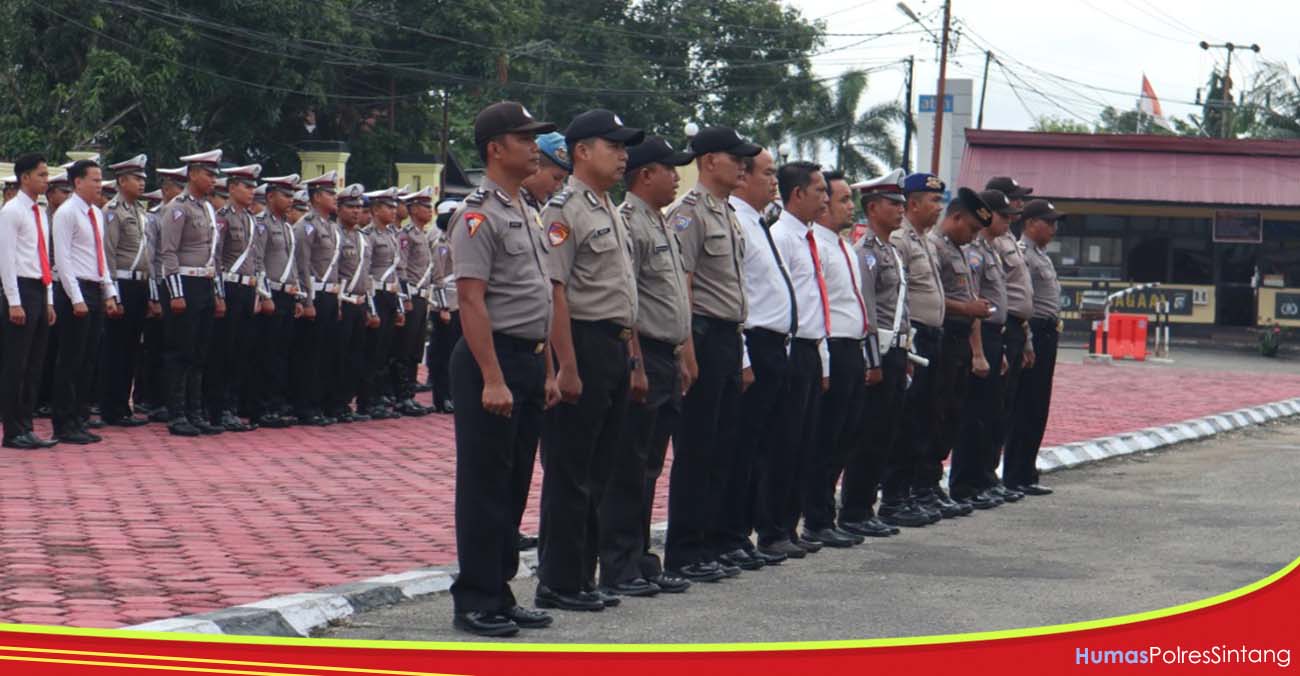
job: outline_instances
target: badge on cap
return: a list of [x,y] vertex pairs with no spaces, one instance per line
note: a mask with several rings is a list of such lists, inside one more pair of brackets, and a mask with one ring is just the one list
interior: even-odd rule
[[468,229],[469,236],[473,237],[479,228],[486,220],[485,214],[475,212],[466,213],[464,220]]
[[547,230],[548,239],[552,247],[558,247],[567,241],[570,231],[569,227],[564,222],[552,222]]
[[943,185],[942,181],[938,177],[934,176],[928,176],[926,179],[926,189],[937,190],[942,189]]
[[620,117],[616,114],[613,117],[615,124],[619,126],[624,126],[624,124]]
[[977,210],[977,214],[980,220],[983,221],[988,222],[992,220],[992,216],[991,212],[987,209],[981,207]]
[[533,119],[533,117],[526,107],[521,104],[520,108],[524,116],[529,119]]

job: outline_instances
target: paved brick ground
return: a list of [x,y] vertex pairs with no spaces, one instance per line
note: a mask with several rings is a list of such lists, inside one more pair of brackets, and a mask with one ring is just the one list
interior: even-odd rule
[[[61,446],[47,452],[0,451],[0,621],[112,627],[225,607],[270,597],[454,560],[452,492],[454,468],[450,416],[435,416],[314,429],[269,430],[193,440],[170,437],[162,426],[108,431],[105,443],[86,447]],[[1214,373],[1131,364],[1108,368],[1061,363],[1047,444],[1076,441],[1300,395],[1300,373]],[[37,430],[48,435],[48,422],[39,421]],[[525,530],[536,523],[533,510]]]

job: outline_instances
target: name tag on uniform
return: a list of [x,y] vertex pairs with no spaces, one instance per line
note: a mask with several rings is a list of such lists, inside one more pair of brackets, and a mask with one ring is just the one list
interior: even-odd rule
[[514,229],[518,229],[523,227],[523,222],[519,221],[511,221],[508,225],[509,228]]
[[594,236],[599,236],[607,234],[611,231],[612,228],[606,227],[601,229],[594,232]]
[[665,244],[656,245],[654,251],[658,253],[664,252],[669,250],[669,245]]

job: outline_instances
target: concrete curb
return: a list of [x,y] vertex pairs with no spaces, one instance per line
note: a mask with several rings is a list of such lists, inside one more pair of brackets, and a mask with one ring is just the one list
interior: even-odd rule
[[[313,631],[362,612],[431,594],[448,592],[458,568],[454,565],[416,569],[309,592],[273,597],[252,603],[206,613],[153,621],[124,628],[141,631],[298,637],[309,636]],[[1165,447],[1300,414],[1300,397],[1126,433],[1041,449],[1037,465],[1042,472],[1050,472],[1111,458]],[[517,579],[533,577],[537,566],[536,551],[522,552]],[[666,521],[652,527],[652,541],[661,545],[666,529]]]

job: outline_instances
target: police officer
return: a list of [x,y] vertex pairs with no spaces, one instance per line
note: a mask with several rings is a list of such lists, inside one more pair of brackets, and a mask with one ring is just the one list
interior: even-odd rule
[[[632,450],[619,442],[629,397],[630,368],[628,344],[636,318],[637,298],[629,232],[607,191],[624,177],[628,147],[643,141],[644,131],[624,126],[620,118],[610,110],[594,109],[576,116],[564,133],[575,170],[566,189],[552,198],[542,214],[548,242],[548,269],[554,285],[555,321],[550,332],[561,402],[547,414],[541,437],[544,470],[541,500],[539,584],[536,595],[537,606],[574,610],[597,610],[617,603],[617,598],[594,590],[598,540],[596,511],[603,495],[610,468]],[[645,383],[640,380],[630,394],[637,401],[645,400]],[[640,578],[639,591],[653,593],[658,589]]]
[[[52,414],[51,404],[54,394],[54,382],[55,364],[58,354],[59,330],[51,330],[48,335],[42,370],[41,384],[39,390],[37,416],[48,417]],[[72,185],[68,175],[68,169],[76,162],[69,162],[60,166],[60,172],[51,176],[45,193],[48,211],[46,226],[52,228],[53,219],[61,205],[72,195]],[[56,253],[51,239],[51,246],[48,252],[49,261],[57,276],[57,264]],[[94,154],[90,161],[97,161],[99,156]]]
[[432,235],[431,231],[433,188],[427,187],[420,191],[405,195],[402,199],[411,221],[399,230],[398,236],[405,274],[403,279],[411,308],[406,312],[405,325],[397,334],[393,355],[394,373],[393,379],[398,401],[395,409],[404,416],[422,416],[432,412],[433,408],[427,408],[414,401],[418,364],[423,354],[427,331],[434,265],[431,245]]
[[1036,461],[1049,413],[1059,333],[1060,287],[1054,266],[1045,249],[1055,236],[1058,220],[1063,217],[1048,200],[1034,199],[1025,205],[1022,215],[1023,229],[1020,242],[1023,249],[1033,287],[1033,309],[1030,324],[1035,356],[1033,366],[1024,371],[1015,401],[1012,428],[1005,448],[1003,482],[1011,489],[1028,495],[1039,496],[1051,494],[1052,490],[1039,485]]
[[303,188],[294,193],[292,203],[289,212],[289,219],[291,223],[296,223],[300,220],[311,210],[309,192],[307,189]]
[[226,177],[220,177],[215,181],[213,189],[208,198],[209,203],[218,211],[226,206],[226,203],[229,198],[228,183]]
[[913,527],[925,526],[930,521],[928,515],[918,512],[909,501],[911,468],[910,457],[896,452],[909,368],[907,356],[909,329],[907,297],[907,272],[901,255],[890,241],[890,235],[902,225],[904,198],[902,192],[903,171],[896,171],[855,185],[853,189],[861,191],[860,202],[867,219],[867,229],[853,247],[860,263],[862,296],[868,312],[868,321],[876,335],[881,357],[878,379],[869,374],[865,395],[863,430],[855,456],[850,458],[843,475],[839,524],[841,529],[861,536],[884,537],[897,534],[899,529],[880,520],[874,510],[878,491],[884,482],[886,500],[896,506],[891,519],[896,523]]
[[[1020,247],[1015,234],[1009,230],[993,241],[994,248],[1001,258],[1006,274],[1008,315],[1003,336],[1004,351],[1008,366],[1003,382],[1003,409],[991,432],[994,443],[985,465],[986,482],[993,486],[992,491],[1007,501],[1015,501],[1024,496],[1008,489],[998,475],[1002,449],[1009,433],[1014,401],[1023,369],[1032,366],[1034,359],[1033,347],[1029,337],[1029,321],[1033,312],[1033,288],[1024,254]],[[999,190],[1007,196],[1013,208],[1019,210],[1023,208],[1025,198],[1032,194],[1033,188],[1018,184],[1012,177],[992,177],[985,188]]]
[[970,376],[986,377],[990,369],[980,345],[979,320],[990,316],[994,306],[986,299],[978,296],[974,278],[962,247],[970,243],[980,230],[992,221],[992,213],[975,192],[967,188],[959,188],[957,199],[951,202],[939,227],[931,229],[927,236],[937,252],[945,306],[944,330],[936,384],[937,415],[932,423],[935,429],[928,456],[923,462],[914,486],[925,496],[922,500],[927,506],[939,510],[944,518],[969,515],[977,505],[953,501],[940,484],[944,462],[956,441]]
[[644,380],[646,394],[642,400],[631,402],[625,419],[619,461],[613,465],[600,507],[600,572],[602,589],[615,594],[646,595],[659,591],[674,593],[686,591],[691,582],[663,572],[659,558],[650,551],[650,524],[657,480],[662,472],[669,439],[680,415],[681,393],[690,386],[683,382],[678,354],[690,333],[689,299],[677,232],[669,228],[661,210],[674,200],[679,180],[676,168],[693,161],[693,154],[674,150],[662,136],[652,136],[629,149],[625,178],[628,194],[619,209],[629,229],[637,287],[638,306],[635,338],[631,343],[633,380]]
[[456,482],[455,500],[457,553],[460,572],[452,586],[455,627],[471,633],[498,636],[514,635],[520,627],[541,628],[552,623],[549,614],[519,607],[508,585],[518,566],[517,534],[511,513],[521,458],[535,452],[544,408],[558,398],[544,352],[552,314],[552,290],[542,259],[547,255],[536,211],[526,205],[518,191],[522,180],[538,168],[535,134],[555,131],[555,125],[534,120],[522,105],[510,101],[490,105],[477,115],[474,126],[475,142],[487,171],[479,189],[462,203],[449,226],[455,251],[454,270],[463,311],[464,336],[452,353],[451,378],[455,400]]
[[158,169],[156,173],[162,183],[156,191],[158,201],[146,214],[145,231],[151,253],[150,280],[151,293],[150,312],[143,328],[142,353],[136,375],[133,399],[137,410],[147,415],[150,422],[165,423],[169,421],[166,404],[168,393],[164,362],[166,347],[164,337],[164,308],[169,302],[159,251],[161,236],[161,208],[183,191],[187,178],[186,167]]
[[168,386],[169,432],[175,435],[221,434],[223,428],[209,424],[203,400],[203,369],[209,354],[214,320],[225,314],[220,277],[218,250],[219,240],[215,211],[207,199],[218,176],[222,151],[215,150],[179,158],[188,166],[186,191],[164,206],[160,231],[159,255],[168,290],[169,304],[165,333],[167,349],[165,357]]
[[405,274],[397,234],[394,228],[398,198],[398,189],[390,188],[365,193],[374,222],[362,232],[370,239],[367,244],[371,252],[369,272],[374,291],[374,306],[380,322],[379,327],[367,333],[365,370],[357,400],[357,408],[374,419],[389,419],[399,417],[391,405],[391,385],[389,359],[395,331],[404,328],[406,317],[404,305],[407,301],[403,279]]
[[[447,229],[452,215],[459,204],[459,200],[446,199],[438,204],[437,231],[431,241],[432,254],[435,267],[433,284],[435,303],[431,337],[427,353],[428,380],[432,394],[433,406],[436,411],[449,414],[454,412],[454,402],[451,397],[448,368],[451,352],[461,335],[461,325],[450,241]],[[532,463],[530,459],[529,466],[530,478]]]
[[914,173],[904,178],[902,190],[906,200],[902,225],[890,235],[890,241],[901,256],[907,275],[907,296],[911,351],[930,363],[926,366],[914,364],[911,383],[907,390],[895,451],[900,466],[886,476],[879,516],[885,524],[907,526],[902,519],[895,521],[894,514],[901,512],[922,512],[932,523],[942,518],[940,512],[921,504],[920,498],[928,497],[919,481],[922,464],[929,455],[937,406],[935,396],[944,321],[944,292],[940,278],[938,254],[926,234],[937,222],[943,207],[944,184],[938,177],[923,173]]
[[540,163],[538,171],[524,181],[521,193],[526,201],[540,212],[548,200],[564,187],[565,182],[573,169],[569,157],[564,135],[557,131],[539,136],[537,140],[540,153]]
[[670,208],[667,219],[682,243],[682,258],[691,291],[692,333],[681,354],[686,377],[695,381],[684,397],[682,421],[674,437],[674,460],[670,472],[669,526],[665,546],[665,569],[689,580],[716,580],[721,577],[716,540],[712,540],[726,487],[727,469],[731,468],[741,392],[742,324],[748,312],[742,267],[746,241],[727,198],[740,182],[743,158],[756,156],[762,148],[743,139],[731,128],[706,126],[692,138],[689,149],[695,155],[700,182]]
[[250,210],[262,165],[254,164],[224,170],[230,197],[224,206],[216,211],[220,240],[218,250],[227,309],[226,315],[214,323],[212,348],[205,375],[206,392],[205,396],[211,423],[231,432],[249,432],[255,425],[245,424],[239,417],[245,381],[256,365],[254,317],[271,308],[264,307],[260,295],[265,274],[264,255],[267,234],[265,227],[259,227]]
[[1009,230],[1009,219],[1020,213],[1001,190],[987,190],[980,193],[980,198],[992,211],[993,220],[964,250],[975,284],[976,295],[989,301],[993,307],[992,314],[979,321],[979,342],[989,369],[985,375],[974,374],[969,380],[967,395],[961,411],[960,432],[953,447],[949,481],[950,496],[959,502],[967,502],[977,509],[993,508],[1007,501],[1004,495],[993,490],[997,484],[988,480],[986,468],[990,454],[996,456],[999,443],[995,439],[996,426],[1003,409],[1003,377],[1007,367],[1002,342],[1007,319],[1006,270],[994,242]]
[[19,177],[14,175],[7,176],[2,179],[3,187],[3,194],[2,201],[7,203],[15,197],[19,190]]
[[259,188],[266,200],[266,208],[256,217],[257,227],[264,235],[263,265],[265,274],[258,292],[262,312],[255,320],[258,339],[257,356],[261,376],[252,390],[253,406],[251,421],[262,427],[275,428],[287,427],[291,422],[282,414],[288,408],[289,364],[294,319],[300,318],[308,295],[298,279],[297,254],[298,243],[287,217],[293,194],[300,179],[298,174],[265,178]]
[[366,375],[367,345],[371,335],[380,326],[380,319],[375,312],[373,283],[370,274],[372,248],[370,238],[360,230],[360,216],[364,209],[364,188],[359,184],[351,184],[340,192],[337,200],[340,231],[340,253],[338,262],[340,323],[339,328],[339,340],[341,359],[338,376],[334,381],[325,405],[326,414],[342,423],[363,422],[372,419],[358,406],[355,412],[349,405],[359,392]]
[[339,306],[338,302],[339,282],[337,266],[339,254],[339,238],[338,227],[334,220],[337,173],[332,171],[305,182],[310,206],[294,227],[295,238],[298,244],[298,277],[308,295],[302,318],[296,321],[290,373],[295,413],[300,424],[322,426],[333,423],[322,412],[324,393],[331,391],[342,366],[338,336]]
[[150,281],[154,252],[146,232],[147,212],[143,199],[146,176],[147,156],[142,154],[133,158],[110,165],[119,186],[119,195],[109,202],[105,211],[104,246],[110,276],[116,281],[121,315],[115,318],[110,317],[105,329],[105,341],[100,370],[104,374],[105,384],[100,401],[100,416],[108,425],[130,427],[147,424],[147,419],[133,417],[130,405],[130,395],[137,362],[142,352],[140,344],[146,318],[159,316],[155,290]]

